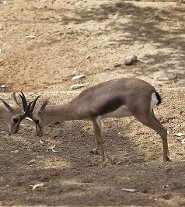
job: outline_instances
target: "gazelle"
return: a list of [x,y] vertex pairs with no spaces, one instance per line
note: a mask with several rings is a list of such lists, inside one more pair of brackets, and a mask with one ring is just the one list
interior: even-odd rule
[[143,80],[135,78],[122,78],[108,81],[87,89],[83,91],[75,98],[69,102],[59,105],[48,105],[48,100],[45,100],[37,114],[34,117],[33,113],[30,113],[30,118],[32,118],[36,125],[36,131],[38,136],[43,136],[44,131],[47,125],[52,122],[70,120],[91,120],[93,124],[93,127],[96,139],[96,148],[95,152],[100,150],[101,155],[104,163],[105,158],[103,146],[102,134],[101,119],[113,117],[118,118],[130,116],[133,116],[139,121],[146,126],[156,131],[160,135],[162,139],[163,149],[163,162],[169,161],[168,153],[167,131],[156,117],[154,114],[153,109],[155,105],[159,105],[161,101],[160,95],[158,94],[153,86]]
[[20,96],[22,100],[22,107],[18,102],[16,98],[15,93],[12,94],[12,97],[16,104],[17,105],[13,107],[8,104],[5,100],[1,99],[0,99],[2,102],[0,105],[0,119],[4,119],[2,120],[7,124],[8,128],[10,134],[14,134],[18,132],[19,128],[20,121],[27,117],[29,111],[29,113],[32,111],[30,107],[31,107],[32,104],[33,106],[32,101],[28,106],[26,100],[26,99],[23,93],[21,91],[22,95],[20,95]]

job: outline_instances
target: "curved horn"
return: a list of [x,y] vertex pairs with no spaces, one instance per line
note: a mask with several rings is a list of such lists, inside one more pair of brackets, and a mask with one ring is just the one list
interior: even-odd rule
[[[21,100],[22,100],[23,110],[26,111],[27,108],[27,101],[26,98],[23,92],[21,91],[21,94],[18,95],[21,97]],[[22,95],[21,94],[22,94]]]
[[33,102],[30,102],[27,107],[25,111],[21,116],[20,114],[20,121],[27,117],[30,117],[31,119],[32,115],[30,112],[30,108]]
[[31,106],[30,109],[30,113],[32,113],[36,104],[37,101],[40,97],[40,95],[36,97],[34,101],[33,101]]
[[46,99],[42,105],[40,109],[40,111],[44,111],[45,108],[48,103],[48,99]]

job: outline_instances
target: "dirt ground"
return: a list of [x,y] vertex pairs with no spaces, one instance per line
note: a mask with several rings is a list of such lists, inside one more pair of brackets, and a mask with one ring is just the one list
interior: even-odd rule
[[[35,132],[35,126],[28,120],[23,121],[19,132],[15,135],[8,135],[6,128],[2,122],[0,126],[1,139],[0,150],[0,206],[159,206],[180,207],[185,206],[185,145],[181,144],[185,136],[179,137],[175,134],[179,132],[185,133],[185,43],[185,4],[179,1],[175,2],[103,0],[29,0],[0,0],[0,84],[6,86],[6,92],[0,94],[2,98],[11,101],[10,94],[14,91],[18,92],[22,89],[30,100],[39,94],[44,98],[50,97],[50,104],[57,104],[71,99],[77,95],[82,89],[110,79],[121,77],[139,77],[151,83],[159,92],[163,98],[162,104],[155,109],[155,113],[169,132],[168,138],[171,162],[162,163],[162,145],[159,135],[142,125],[133,118],[103,120],[103,127],[104,145],[106,156],[106,164],[102,165],[100,156],[89,153],[96,146],[91,122],[73,121],[61,123],[52,123],[48,128],[46,133],[41,142]],[[124,58],[132,54],[137,55],[139,61],[131,66],[124,66]],[[76,74],[84,74],[85,78],[74,81],[70,79]],[[72,84],[84,84],[83,88],[76,90],[71,89]],[[134,189],[133,192],[124,189]],[[55,146],[54,151],[50,149]]]

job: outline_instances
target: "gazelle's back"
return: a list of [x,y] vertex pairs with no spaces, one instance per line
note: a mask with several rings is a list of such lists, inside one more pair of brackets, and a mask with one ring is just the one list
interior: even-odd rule
[[130,104],[129,102],[130,102],[134,101],[133,96],[136,102],[137,97],[139,97],[139,99],[147,99],[151,100],[151,94],[156,91],[155,90],[153,86],[146,82],[140,79],[132,78],[122,78],[120,79],[116,79],[102,83],[99,84],[95,86],[89,88],[83,91],[74,99],[73,99],[71,103],[75,104],[78,108],[77,109],[78,113],[84,116],[87,114],[89,115],[96,116],[107,114],[112,112],[123,106]]

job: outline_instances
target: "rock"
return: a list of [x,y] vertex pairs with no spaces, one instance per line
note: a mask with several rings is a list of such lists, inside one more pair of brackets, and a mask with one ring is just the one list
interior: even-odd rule
[[72,80],[77,80],[85,78],[85,75],[76,75],[72,77]]
[[73,90],[78,89],[86,86],[82,84],[75,84],[77,85],[72,85],[71,88]]
[[137,56],[136,55],[133,55],[126,57],[124,61],[125,66],[126,65],[130,65],[134,64],[137,60]]

